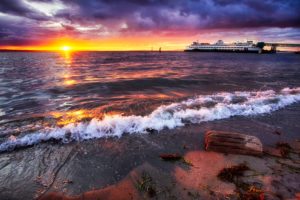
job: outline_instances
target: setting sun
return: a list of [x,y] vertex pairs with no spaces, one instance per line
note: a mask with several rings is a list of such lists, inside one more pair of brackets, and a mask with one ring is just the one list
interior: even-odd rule
[[63,46],[61,49],[64,51],[70,51],[71,49],[71,47],[69,46]]

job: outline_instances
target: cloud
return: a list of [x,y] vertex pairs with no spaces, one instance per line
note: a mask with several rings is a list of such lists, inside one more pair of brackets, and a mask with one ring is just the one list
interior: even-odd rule
[[21,0],[1,0],[0,8],[0,12],[28,18],[36,20],[47,20],[50,19],[41,12],[31,7],[23,1]]
[[[127,0],[114,1],[102,0],[76,0],[72,1],[64,0],[65,4],[74,9],[70,9],[66,19],[70,20],[72,17],[79,17],[73,12],[76,12],[82,20],[95,20],[110,21],[123,19],[131,22],[133,26],[141,29],[149,27],[149,21],[152,28],[159,28],[180,27],[185,25],[189,25],[190,18],[193,17],[194,28],[234,28],[257,27],[300,27],[300,16],[299,12],[300,6],[300,1],[291,1],[279,0],[275,1],[247,0],[238,1],[218,0],[199,1],[195,0],[185,1],[187,0],[176,0],[170,1],[166,0],[156,1],[145,0],[147,1]],[[148,26],[141,24],[142,19],[147,22]],[[138,14],[140,20],[135,20]]]
[[[20,37],[24,36],[29,37],[29,41],[48,37],[50,32],[54,35],[65,35],[83,38],[99,38],[120,35],[118,36],[149,34],[161,35],[166,37],[180,35],[197,35],[198,33],[215,32],[238,32],[241,30],[250,32],[254,35],[256,29],[271,30],[267,32],[271,38],[272,33],[295,40],[295,35],[300,27],[300,1],[288,0],[209,0],[205,1],[197,0],[87,0],[44,0],[40,1],[34,0],[1,0],[0,9],[0,14],[1,22],[4,26],[0,27],[0,44],[6,38],[16,36]],[[4,19],[1,13],[13,17],[19,17],[19,23],[11,24],[11,19]],[[48,7],[52,6],[53,10],[46,10],[38,9],[37,4]],[[29,33],[34,31],[39,31],[38,36]],[[24,33],[20,32],[20,23],[22,23],[21,27],[25,29]],[[285,34],[288,29],[292,34]],[[58,24],[58,26],[50,26],[54,24]],[[41,26],[41,21],[45,26]],[[283,34],[278,34],[281,30]]]

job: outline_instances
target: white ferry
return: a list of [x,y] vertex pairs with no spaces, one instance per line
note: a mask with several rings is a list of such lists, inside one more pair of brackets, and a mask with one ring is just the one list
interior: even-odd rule
[[191,45],[187,46],[185,50],[183,51],[192,52],[232,52],[251,53],[262,53],[262,49],[256,46],[253,42],[254,41],[241,42],[237,42],[229,44],[225,43],[221,40],[218,40],[217,42],[213,44],[205,43],[193,42]]

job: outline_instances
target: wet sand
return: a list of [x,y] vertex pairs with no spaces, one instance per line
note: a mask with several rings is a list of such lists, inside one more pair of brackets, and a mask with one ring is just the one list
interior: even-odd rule
[[[159,133],[137,135],[125,135],[120,138],[112,138],[70,143],[63,145],[53,141],[27,148],[0,154],[0,199],[113,199],[232,199],[238,199],[235,184],[219,180],[217,175],[223,168],[246,162],[250,169],[242,179],[260,188],[264,191],[266,199],[294,199],[299,198],[300,178],[300,158],[298,153],[291,153],[290,158],[281,158],[268,155],[258,157],[217,153],[204,151],[204,132],[210,130],[233,131],[256,136],[261,139],[265,147],[274,146],[276,142],[294,142],[300,139],[299,135],[300,125],[297,121],[300,117],[300,104],[298,103],[267,115],[252,117],[235,117],[223,120],[202,123],[198,125],[190,125],[172,130],[164,130]],[[162,153],[180,153],[187,162],[178,161],[174,162],[164,161],[158,157]]]

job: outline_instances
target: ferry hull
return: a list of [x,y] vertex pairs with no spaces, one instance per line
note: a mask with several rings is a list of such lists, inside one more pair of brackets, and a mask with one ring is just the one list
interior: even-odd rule
[[260,51],[258,50],[227,50],[211,49],[186,49],[183,51],[188,52],[216,52],[231,53],[260,53]]

